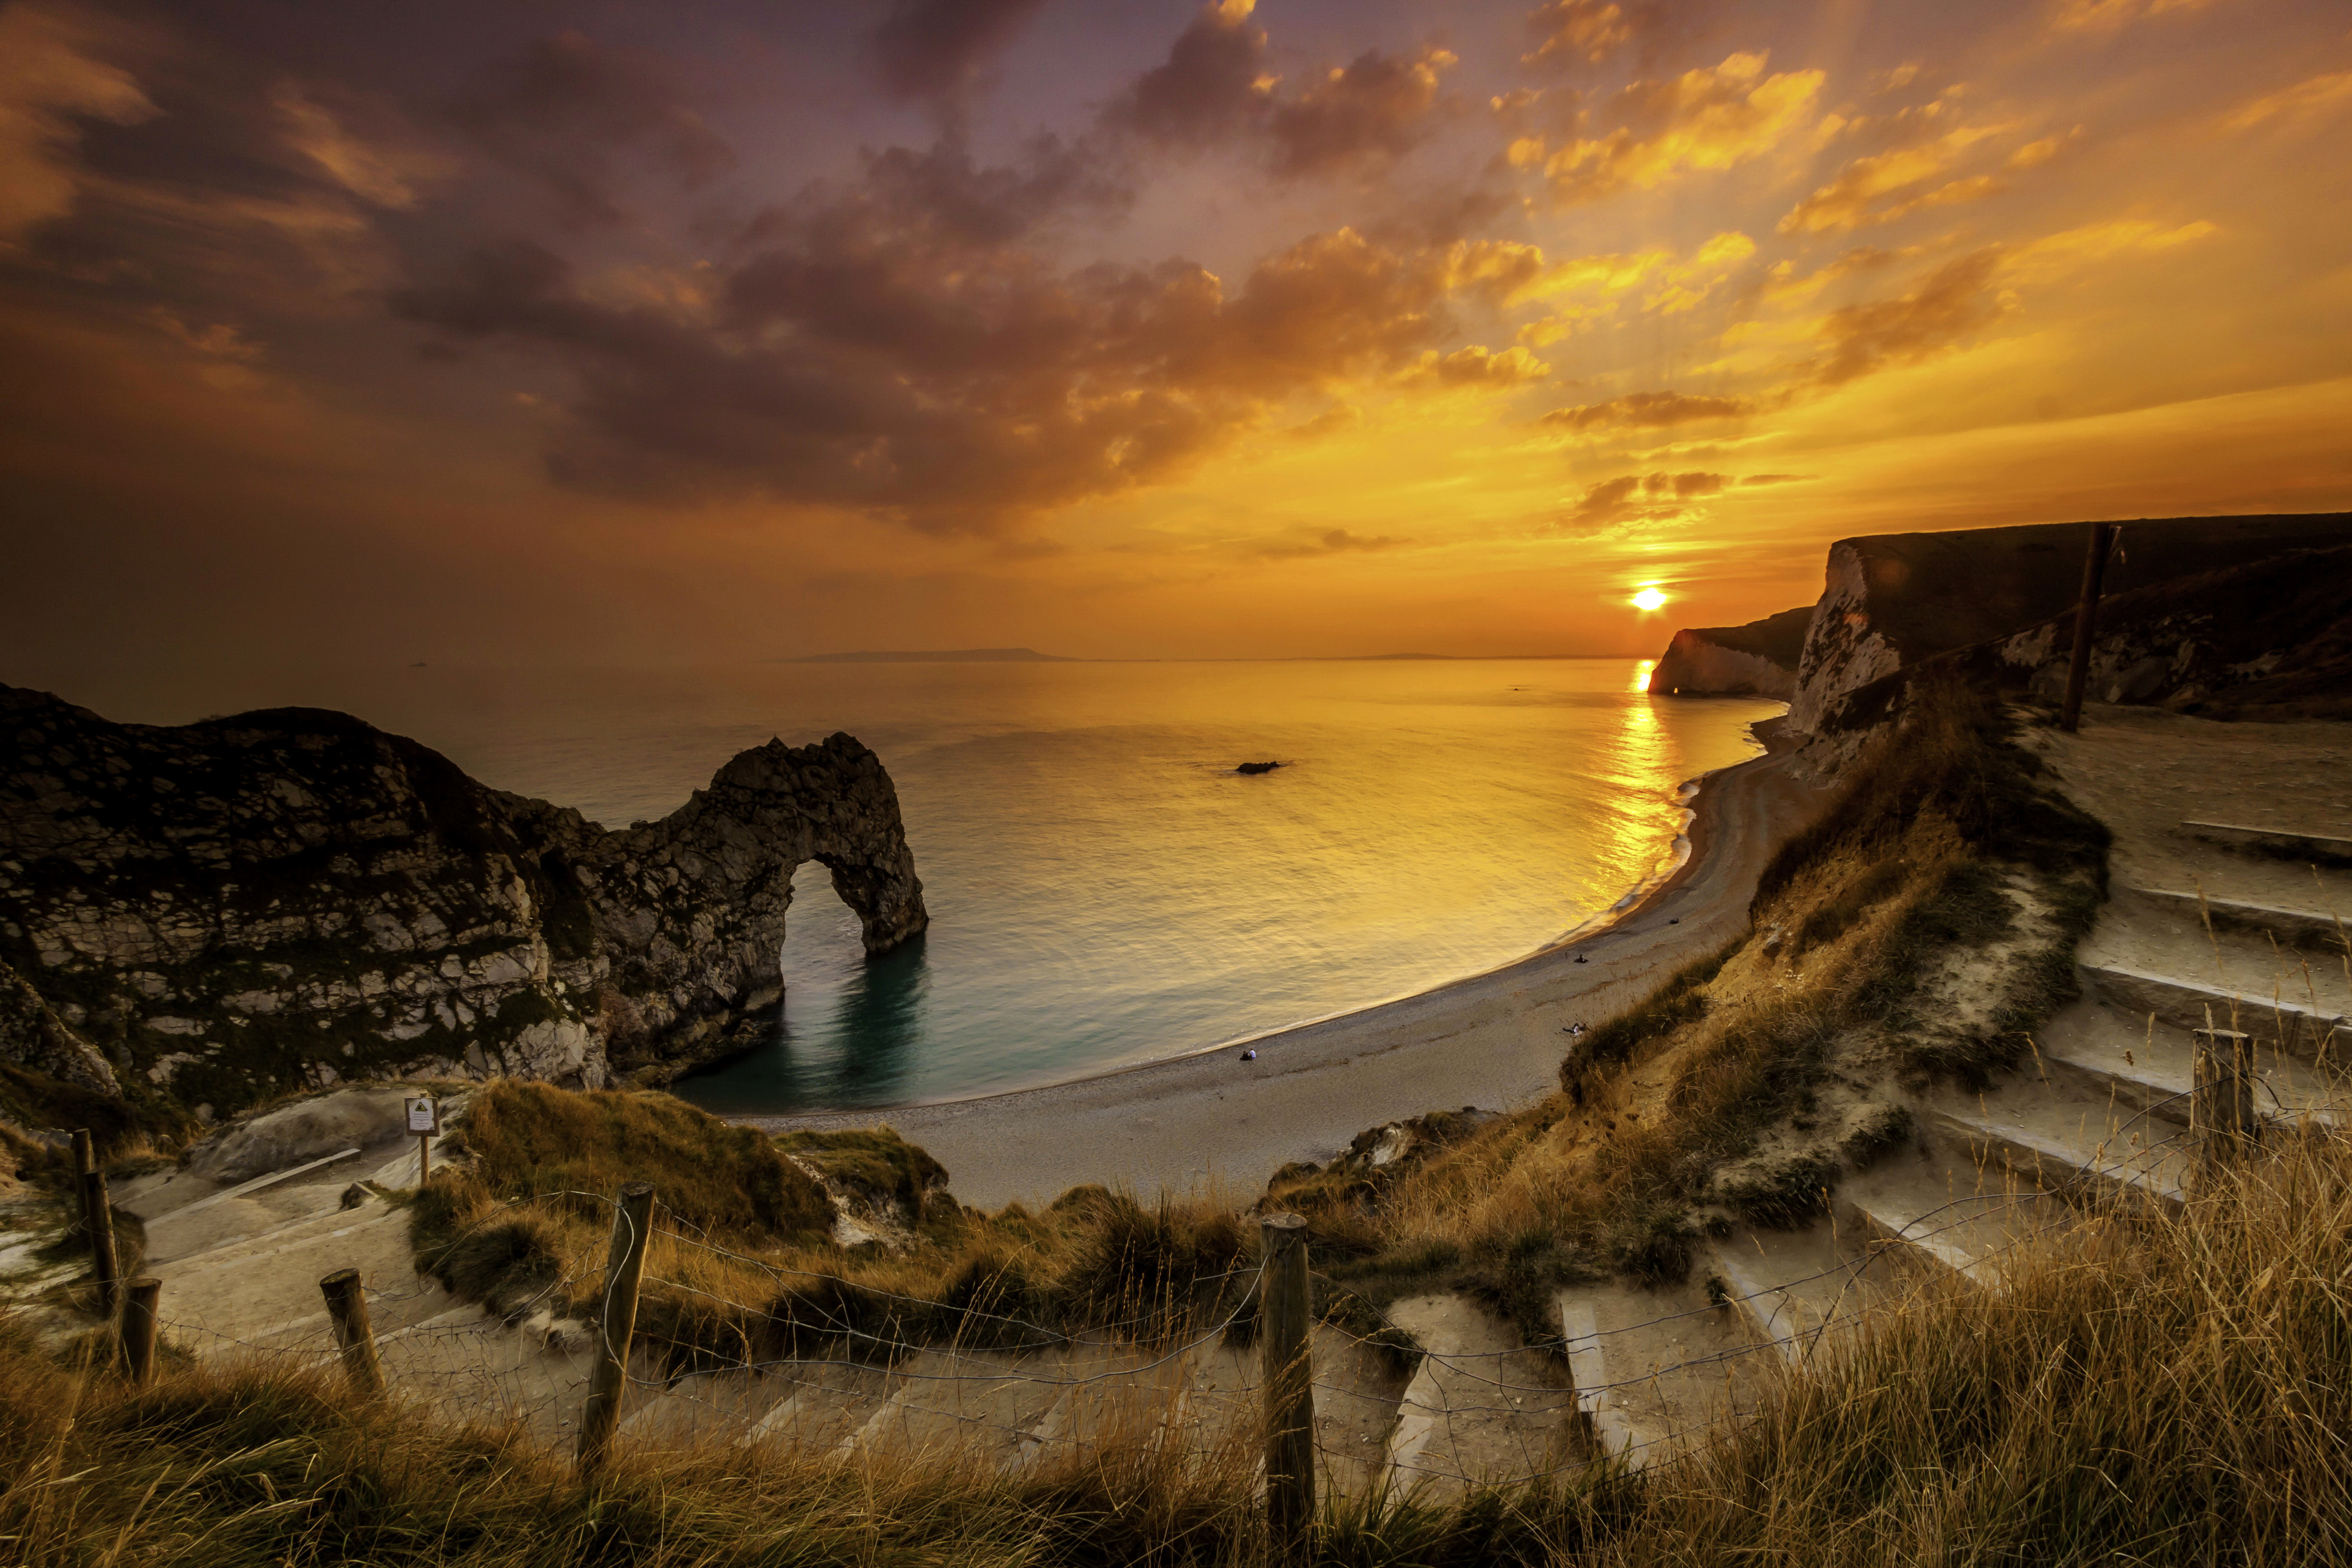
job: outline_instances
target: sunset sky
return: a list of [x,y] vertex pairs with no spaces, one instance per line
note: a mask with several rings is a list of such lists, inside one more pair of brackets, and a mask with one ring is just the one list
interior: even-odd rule
[[181,0],[149,7],[16,0],[0,18],[0,679],[40,682],[81,663],[648,663],[760,658],[840,649],[1012,645],[1103,657],[1656,651],[1674,626],[1742,621],[1813,598],[1825,544],[1848,534],[2038,521],[2352,507],[2352,8],[2316,0],[2031,0],[1941,5],[1240,0],[912,0],[905,4]]

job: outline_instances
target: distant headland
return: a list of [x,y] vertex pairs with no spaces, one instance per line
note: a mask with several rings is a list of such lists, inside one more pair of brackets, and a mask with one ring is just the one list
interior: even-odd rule
[[774,660],[780,663],[835,664],[920,662],[1083,662],[1076,658],[1043,653],[1024,647],[943,650],[903,650],[844,652],[803,656]]

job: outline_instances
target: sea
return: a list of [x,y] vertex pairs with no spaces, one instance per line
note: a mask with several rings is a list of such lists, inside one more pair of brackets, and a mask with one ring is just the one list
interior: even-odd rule
[[[893,778],[932,924],[919,941],[870,962],[824,867],[800,868],[781,957],[786,996],[768,1039],[751,1052],[672,1086],[693,1103],[730,1114],[883,1107],[1012,1090],[1231,1044],[1495,968],[1551,943],[1664,874],[1674,864],[1689,781],[1760,752],[1748,726],[1783,710],[1772,700],[1649,697],[1645,661],[1397,659],[1268,661],[776,664],[643,671],[416,668],[273,698],[339,706],[437,748],[486,784],[568,805],[612,827],[674,811],[735,752],[776,737],[797,745],[845,730],[876,750]],[[1268,760],[1281,767],[1248,777],[1236,765]]]

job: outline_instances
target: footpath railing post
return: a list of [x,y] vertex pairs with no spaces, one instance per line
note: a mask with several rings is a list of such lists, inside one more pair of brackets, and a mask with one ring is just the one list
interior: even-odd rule
[[2095,629],[2096,616],[2107,559],[2119,527],[2112,523],[2095,523],[2086,554],[2081,595],[2077,609],[2071,658],[2060,726],[2068,734],[2077,731]]
[[346,1372],[356,1393],[370,1399],[383,1393],[384,1381],[372,1329],[361,1276],[356,1269],[345,1268],[323,1277],[319,1282],[332,1318]]
[[2255,1079],[2252,1037],[2240,1031],[2209,1026],[2193,1031],[2195,1043],[2190,1112],[2191,1131],[2197,1141],[2199,1165],[2209,1175],[2242,1156],[2260,1140],[2260,1122],[2254,1101]]
[[132,1386],[143,1386],[152,1380],[157,1333],[157,1309],[161,1280],[153,1277],[142,1277],[128,1283],[121,1340],[127,1376]]
[[590,1390],[582,1413],[576,1466],[583,1476],[593,1475],[604,1463],[619,1416],[649,1234],[654,1187],[638,1182],[623,1186],[616,1204]]
[[84,1225],[89,1239],[101,1314],[111,1319],[120,1300],[119,1264],[105,1174],[96,1160],[91,1134],[86,1130],[78,1130],[71,1134]]
[[1299,1215],[1286,1213],[1263,1217],[1260,1329],[1265,1406],[1265,1463],[1266,1507],[1271,1560],[1279,1563],[1303,1561],[1314,1512],[1316,1493],[1307,1221]]

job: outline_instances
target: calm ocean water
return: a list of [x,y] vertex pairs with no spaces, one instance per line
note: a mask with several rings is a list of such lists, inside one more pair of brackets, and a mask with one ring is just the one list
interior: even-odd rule
[[[412,670],[357,689],[269,699],[331,702],[436,746],[488,784],[577,807],[609,826],[666,815],[737,750],[776,735],[798,744],[844,728],[877,750],[896,782],[933,925],[920,942],[869,963],[822,867],[802,868],[782,957],[788,998],[767,1047],[676,1088],[690,1100],[730,1112],[881,1105],[1029,1086],[1178,1053],[1419,990],[1522,956],[1610,905],[1660,869],[1684,816],[1674,797],[1683,781],[1757,753],[1746,726],[1781,707],[1759,700],[1656,700],[1639,692],[1635,660],[1513,661],[785,665],[657,673]],[[1273,758],[1286,765],[1263,777],[1236,776],[1237,763]]]

